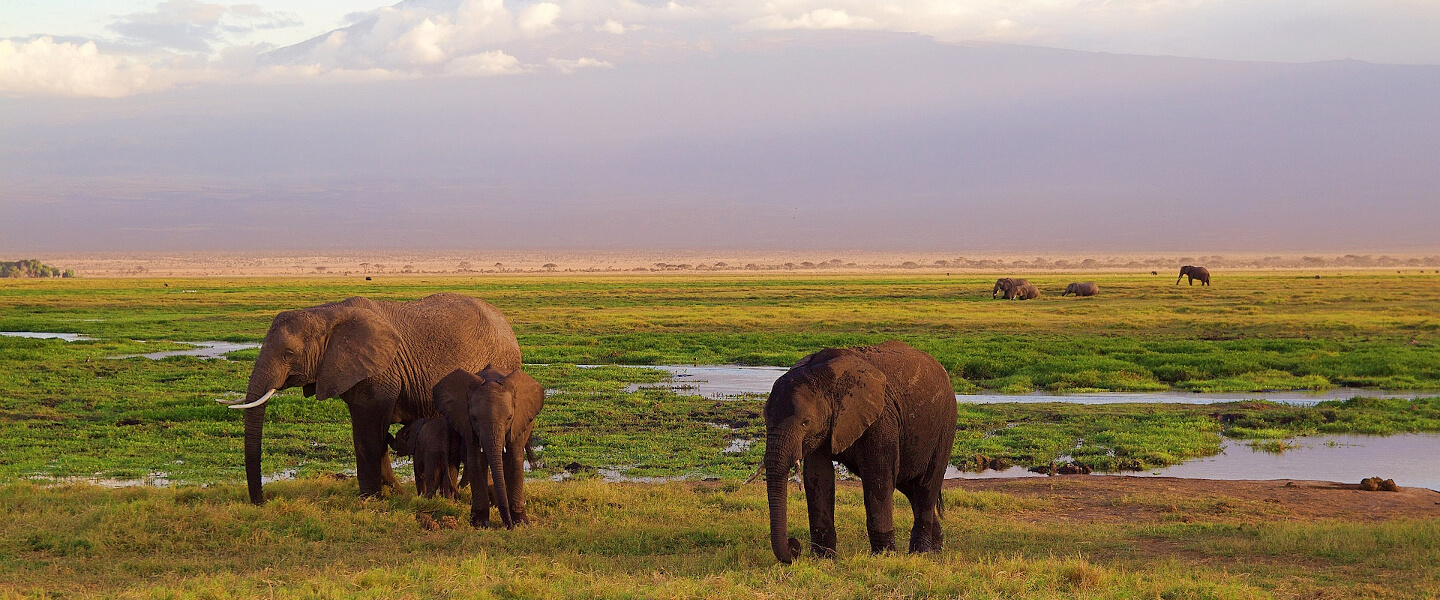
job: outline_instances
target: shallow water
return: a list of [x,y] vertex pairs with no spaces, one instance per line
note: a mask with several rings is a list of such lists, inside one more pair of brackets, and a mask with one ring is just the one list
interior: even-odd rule
[[[1150,471],[1116,473],[1126,475],[1228,480],[1254,480],[1287,479],[1332,481],[1357,484],[1365,477],[1393,478],[1400,487],[1417,487],[1440,490],[1440,434],[1404,434],[1387,436],[1337,435],[1304,437],[1289,440],[1300,447],[1277,453],[1261,451],[1251,447],[1248,441],[1225,439],[1220,454]],[[1020,467],[978,473],[960,471],[952,466],[947,471],[947,478],[1044,477]]]
[[[1359,396],[1381,398],[1414,398],[1440,394],[1435,391],[1396,391],[1341,387],[1316,392],[1304,391],[1283,391],[1216,393],[1197,393],[1182,391],[1142,392],[1113,392],[1058,394],[1037,391],[1027,394],[956,394],[957,401],[971,403],[1026,403],[1059,402],[1086,404],[1132,403],[1166,403],[1207,404],[1260,399],[1298,405],[1308,405],[1328,400],[1343,400]],[[634,384],[626,388],[628,392],[643,389],[669,389],[678,393],[719,398],[742,398],[768,395],[775,380],[789,369],[782,367],[764,367],[729,365],[657,365],[644,367],[665,371],[671,375],[671,381],[652,384]]]
[[83,334],[73,333],[33,332],[3,331],[0,336],[36,339],[60,339],[68,342],[75,341],[87,341],[96,339]]
[[203,359],[224,359],[226,353],[243,350],[259,348],[261,344],[251,343],[240,343],[216,341],[206,341],[202,342],[176,342],[197,347],[192,349],[108,357],[114,359],[122,359],[139,357],[156,360],[172,356],[191,356]]

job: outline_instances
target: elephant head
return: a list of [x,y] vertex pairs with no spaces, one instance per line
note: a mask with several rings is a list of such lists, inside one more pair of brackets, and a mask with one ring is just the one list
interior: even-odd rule
[[846,349],[827,349],[804,359],[776,381],[764,408],[767,437],[764,464],[766,472],[772,551],[780,562],[789,564],[799,552],[799,541],[787,538],[787,482],[790,471],[796,463],[813,453],[827,458],[848,449],[881,414],[884,406],[886,376],[856,352]]
[[[479,474],[483,454],[493,482],[495,502],[503,523],[508,529],[514,526],[503,468],[502,453],[506,446],[516,410],[514,390],[505,384],[506,375],[488,366],[476,375],[459,368],[440,381],[434,389],[434,400],[437,408],[463,440],[466,451],[465,467],[467,474]],[[488,508],[481,513],[479,507],[485,494],[484,481],[472,476],[472,524],[488,525]]]
[[1067,285],[1066,289],[1062,293],[1062,297],[1073,293],[1078,296],[1079,294],[1078,288],[1080,284],[1076,283],[1072,283]]
[[1004,292],[1004,297],[1009,299],[1015,284],[1013,278],[998,278],[992,290],[992,299],[996,298],[998,294]]
[[395,358],[401,337],[387,320],[374,311],[341,303],[279,313],[274,319],[261,347],[248,382],[244,400],[222,401],[232,408],[245,410],[244,439],[246,475],[250,500],[256,505],[264,502],[261,486],[261,447],[266,402],[279,390],[300,386],[307,396],[314,395],[320,400],[338,396],[362,381],[388,369]]

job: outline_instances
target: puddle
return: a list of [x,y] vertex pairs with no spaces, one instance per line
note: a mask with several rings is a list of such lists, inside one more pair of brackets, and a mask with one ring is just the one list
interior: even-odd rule
[[754,444],[755,440],[737,438],[737,439],[732,440],[728,446],[721,451],[724,453],[742,453],[749,449]]
[[708,366],[657,365],[644,367],[669,372],[671,381],[646,384],[632,384],[625,389],[630,392],[642,389],[669,389],[683,394],[722,398],[730,398],[746,396],[768,396],[775,380],[789,370],[783,367],[764,367],[730,365]]
[[[1319,391],[1286,391],[1211,393],[1197,393],[1182,391],[1142,392],[1110,392],[1059,394],[1040,392],[1025,394],[956,394],[957,401],[976,404],[999,403],[1030,403],[1059,402],[1085,404],[1144,403],[1207,404],[1261,399],[1296,405],[1309,405],[1328,400],[1344,400],[1359,396],[1375,398],[1412,398],[1439,395],[1437,391],[1400,391],[1342,387]],[[632,384],[625,389],[631,392],[642,389],[668,389],[680,394],[720,398],[764,397],[768,395],[775,380],[789,369],[782,367],[764,367],[729,365],[655,365],[639,367],[665,371],[671,375],[670,381],[650,384]]]
[[621,468],[615,468],[601,467],[596,470],[604,482],[649,483],[667,483],[673,481],[682,481],[687,478],[683,476],[671,477],[657,477],[627,476],[622,474]]
[[176,482],[169,478],[168,473],[160,472],[153,472],[142,478],[132,479],[122,479],[91,477],[60,477],[34,476],[29,477],[30,480],[40,484],[55,485],[82,483],[110,489],[134,487],[167,487]]
[[[1440,434],[1403,434],[1388,436],[1338,435],[1295,438],[1287,441],[1299,446],[1276,454],[1252,448],[1247,440],[1223,440],[1221,453],[1214,456],[1192,460],[1173,466],[1141,472],[1120,472],[1112,474],[1224,480],[1259,480],[1286,479],[1331,481],[1358,484],[1362,478],[1375,476],[1394,480],[1402,487],[1419,487],[1440,491],[1440,468],[1436,468],[1435,457],[1440,455]],[[962,471],[952,465],[947,468],[946,479],[972,478],[1044,477],[1019,466],[997,471],[972,472]]]
[[261,344],[253,343],[241,343],[214,341],[207,341],[203,342],[175,342],[190,345],[197,347],[192,349],[108,357],[112,359],[141,358],[156,360],[172,356],[190,356],[202,359],[224,359],[226,354],[230,352],[259,348]]
[[60,339],[68,342],[79,341],[90,341],[95,339],[84,334],[70,333],[33,332],[2,331],[0,336],[36,339]]

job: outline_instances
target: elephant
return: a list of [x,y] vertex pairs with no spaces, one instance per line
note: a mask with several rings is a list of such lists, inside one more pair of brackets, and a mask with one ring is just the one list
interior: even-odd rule
[[1020,300],[1026,300],[1038,298],[1040,293],[1037,287],[1026,280],[1017,278],[1011,299]]
[[812,552],[823,557],[834,557],[837,548],[834,521],[835,470],[831,461],[837,461],[862,479],[871,552],[894,551],[893,494],[897,489],[909,499],[915,516],[908,549],[912,552],[940,551],[943,544],[941,490],[956,431],[957,403],[946,371],[933,357],[894,339],[872,347],[828,348],[801,359],[775,382],[763,410],[767,435],[763,466],[767,484],[771,546],[777,560],[789,564],[800,552],[800,542],[787,536],[787,480],[794,465],[803,459],[803,479],[807,502]]
[[530,376],[517,368],[507,371],[489,366],[475,374],[459,368],[436,383],[433,392],[435,407],[460,435],[467,450],[466,469],[471,485],[471,525],[488,528],[490,521],[489,505],[492,495],[487,490],[487,469],[493,482],[493,497],[502,522],[507,529],[529,521],[525,513],[524,482],[524,461],[536,417],[542,408],[545,394],[543,387]]
[[1203,286],[1210,286],[1210,276],[1209,272],[1206,268],[1186,265],[1181,268],[1179,276],[1176,283],[1177,286],[1182,278],[1189,277],[1189,285],[1193,285],[1196,280],[1200,280]]
[[994,299],[1003,292],[1004,299],[1012,299],[1015,285],[1015,279],[1008,278],[998,278],[992,290],[992,299]]
[[1062,297],[1071,294],[1078,296],[1095,296],[1098,292],[1098,286],[1092,282],[1086,282],[1082,283],[1070,283],[1062,294]]
[[450,426],[446,419],[437,417],[418,419],[402,427],[392,439],[390,446],[399,456],[413,455],[413,465],[417,493],[427,498],[434,498],[437,494],[452,501],[457,494],[459,469],[465,455],[462,439]]
[[362,297],[301,309],[284,311],[275,316],[261,346],[243,399],[218,401],[244,411],[244,457],[250,502],[258,505],[264,502],[260,469],[263,425],[267,401],[279,390],[298,386],[317,401],[339,396],[346,404],[350,415],[360,494],[368,498],[379,493],[383,484],[399,489],[389,463],[387,441],[389,424],[408,423],[418,418],[437,416],[430,394],[436,382],[456,369],[478,370],[487,365],[509,370],[520,368],[521,352],[513,330],[499,310],[480,299],[451,293],[440,293],[409,302],[377,301]]

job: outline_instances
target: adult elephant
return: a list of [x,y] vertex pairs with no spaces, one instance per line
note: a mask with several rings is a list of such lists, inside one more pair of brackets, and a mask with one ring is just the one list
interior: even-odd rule
[[1098,292],[1098,286],[1092,282],[1086,282],[1082,283],[1070,283],[1062,294],[1062,297],[1071,294],[1078,296],[1095,296]]
[[939,519],[942,510],[941,489],[955,434],[957,410],[955,396],[945,369],[932,357],[896,340],[875,346],[822,350],[801,360],[777,380],[763,410],[768,437],[763,464],[766,472],[772,550],[779,561],[789,564],[800,551],[799,541],[787,537],[787,481],[791,468],[802,459],[812,551],[827,558],[835,555],[834,502],[835,474],[832,461],[837,461],[862,479],[871,552],[894,550],[893,495],[897,489],[908,497],[915,516],[909,544],[910,552],[939,551],[944,543]]
[[264,503],[261,480],[261,445],[266,403],[276,391],[298,386],[318,400],[339,396],[346,404],[350,414],[360,493],[364,496],[376,495],[384,483],[398,489],[388,458],[387,441],[389,424],[438,415],[431,399],[433,385],[456,369],[476,371],[490,364],[511,371],[521,366],[521,353],[513,330],[498,309],[480,299],[451,293],[440,293],[410,302],[377,301],[361,297],[277,314],[262,344],[243,400],[219,401],[245,411],[244,426],[245,468],[251,503]]
[[1179,276],[1177,278],[1176,285],[1178,285],[1183,278],[1189,277],[1189,285],[1193,285],[1197,279],[1205,286],[1210,286],[1210,274],[1206,268],[1187,265],[1181,268]]

